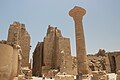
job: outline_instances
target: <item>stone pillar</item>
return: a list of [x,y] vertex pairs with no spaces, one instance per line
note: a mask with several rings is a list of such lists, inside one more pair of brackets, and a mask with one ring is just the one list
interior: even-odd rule
[[76,42],[76,46],[77,60],[77,68],[78,76],[83,75],[84,73],[84,75],[89,73],[88,65],[86,53],[85,41],[84,37],[84,33],[83,28],[82,19],[86,12],[86,10],[80,7],[75,6],[72,10],[69,11],[69,16],[70,14],[71,18],[72,16],[75,23],[75,30]]

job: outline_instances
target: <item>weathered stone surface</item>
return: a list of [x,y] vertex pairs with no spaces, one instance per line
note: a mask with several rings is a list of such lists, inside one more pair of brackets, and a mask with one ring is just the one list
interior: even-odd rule
[[16,48],[13,49],[12,64],[12,76],[16,77],[17,75],[18,77],[18,58],[19,50]]
[[116,73],[120,68],[120,64],[119,66],[120,62],[119,59],[120,61],[120,52],[119,51],[115,52],[117,51],[113,52],[105,52],[105,51],[100,49],[98,53],[94,54],[91,54],[87,55],[89,60],[89,67],[91,68],[95,68],[91,71],[96,71],[100,70],[105,71],[108,73]]
[[0,80],[9,80],[11,76],[12,68],[12,61],[13,49],[10,45],[4,44],[0,44],[0,62],[1,60],[0,65]]
[[30,36],[28,32],[26,30],[25,25],[18,22],[13,22],[15,23],[11,24],[8,32],[8,37],[7,42],[10,43],[20,45],[22,50],[22,66],[25,67],[29,66],[29,59],[30,45]]
[[47,32],[47,34],[44,39],[44,62],[46,67],[51,68],[57,68],[57,58],[58,50],[57,52],[58,48],[58,43],[59,37],[62,37],[61,32],[58,28],[57,30],[57,27],[53,27],[49,26]]
[[89,72],[87,59],[86,52],[85,41],[84,37],[84,33],[83,28],[82,19],[86,12],[86,10],[80,7],[75,6],[72,10],[69,11],[69,16],[70,14],[71,18],[72,16],[75,23],[75,29],[76,41],[76,45],[77,59],[77,70],[78,68],[77,72],[78,70],[78,75],[84,74],[88,74]]
[[[113,73],[108,73],[107,76],[107,80],[117,80],[117,74]],[[118,80],[120,80],[119,78]]]
[[[38,43],[33,53],[33,66],[32,71],[28,69],[29,65],[29,61],[30,41],[30,36],[28,32],[26,30],[25,25],[18,22],[14,22],[12,25],[11,23],[8,34],[8,39],[9,40],[5,41],[4,40],[0,41],[0,80],[10,80],[14,78],[16,80],[25,80],[27,79],[32,80],[32,73],[34,77],[35,76],[43,76],[47,78],[55,78],[55,80],[74,80],[74,75],[76,75],[80,78],[76,78],[79,80],[109,80],[113,79],[116,80],[116,76],[117,76],[117,80],[120,80],[120,60],[120,52],[105,52],[105,50],[100,49],[98,53],[94,55],[90,55],[86,56],[86,51],[84,35],[82,20],[84,15],[86,14],[86,10],[80,7],[75,6],[71,11],[70,9],[69,15],[74,18],[73,19],[75,23],[75,27],[76,43],[77,58],[71,56],[70,41],[70,39],[62,36],[61,32],[57,27],[53,27],[49,25],[46,36],[44,38],[43,42],[38,42]],[[21,76],[17,74],[21,74],[23,76]],[[23,67],[28,67],[24,69],[23,68]],[[90,68],[91,70],[91,75],[90,72]],[[89,65],[88,63],[89,60]]]
[[75,80],[73,75],[69,75],[61,74],[58,73],[55,77],[55,80]]
[[119,66],[120,62],[120,52],[109,52],[107,53],[109,58],[111,71],[112,73],[116,73],[119,69],[120,71],[120,64]]
[[42,76],[42,72],[43,58],[43,42],[38,42],[38,43],[33,53],[33,62],[32,75],[35,76]]
[[27,67],[22,67],[22,73],[23,71],[24,78],[30,80],[28,79],[32,79],[32,71]]
[[[70,55],[70,45],[68,45],[69,44],[68,42],[69,42],[69,39],[67,40],[67,38],[61,38],[61,40],[60,41],[62,41],[61,44],[59,44],[60,46],[59,46],[59,51],[61,51],[60,54],[61,57],[60,58],[62,58],[60,59],[61,62],[60,62],[60,71],[61,73],[65,73],[70,75],[76,75],[77,73],[76,73],[76,70],[77,68],[76,68],[76,65],[74,64],[74,58]],[[67,43],[65,44],[65,43]],[[67,44],[68,43],[68,44]],[[58,57],[59,57],[59,56]]]
[[93,71],[92,74],[93,75],[92,80],[108,80],[107,77],[106,72],[104,71]]
[[3,44],[0,43],[0,80],[10,80],[17,76],[18,72],[17,74],[18,70],[18,55],[19,51],[18,53],[19,50],[16,45],[16,48],[15,46],[7,45],[9,44],[5,44],[1,43]]
[[[42,75],[43,74],[47,75],[49,72],[50,71],[56,69],[54,70],[59,70],[63,72],[66,72],[68,74],[72,74],[74,73],[75,75],[75,68],[73,68],[73,63],[74,65],[73,60],[71,55],[70,40],[71,39],[63,37],[60,30],[58,29],[56,28],[58,27],[52,27],[49,25],[46,36],[45,36],[43,44],[44,46],[43,45],[40,49],[40,44],[36,46],[35,50],[33,54],[33,72],[34,74],[38,74],[39,70]],[[39,69],[39,68],[41,69],[42,66],[42,73]],[[63,62],[65,59],[65,65],[63,64],[64,62]],[[63,67],[64,65],[66,68],[65,70]],[[65,52],[63,53],[60,52]],[[39,57],[40,56],[42,57]]]
[[58,43],[59,47],[58,50],[59,52],[57,56],[58,60],[57,58],[58,62],[57,61],[59,68],[60,66],[60,72],[64,72],[68,74],[72,74],[71,70],[72,72],[72,59],[70,47],[70,44],[69,40],[70,42],[69,38],[59,38],[59,45]]
[[101,50],[101,48],[98,53],[93,55],[88,55],[89,62],[89,66],[92,72],[93,71],[102,71],[111,72],[110,65],[109,58],[107,53],[105,53],[105,50]]

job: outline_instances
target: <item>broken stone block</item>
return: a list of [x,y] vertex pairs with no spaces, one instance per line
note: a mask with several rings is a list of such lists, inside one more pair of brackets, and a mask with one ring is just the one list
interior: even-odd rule
[[118,70],[117,73],[117,80],[120,80],[120,70]]
[[25,77],[25,75],[18,75],[18,80],[26,80]]
[[74,76],[72,75],[62,75],[64,74],[60,75],[61,74],[55,76],[55,80],[74,80]]
[[32,72],[28,67],[24,67],[23,66],[22,71],[25,76],[25,79],[32,79]]
[[92,74],[93,75],[92,79],[95,80],[107,80],[107,75],[105,71],[93,71]]

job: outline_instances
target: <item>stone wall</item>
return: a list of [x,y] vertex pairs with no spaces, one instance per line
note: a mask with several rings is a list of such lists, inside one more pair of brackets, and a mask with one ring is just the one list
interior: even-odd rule
[[[56,28],[58,27],[53,27],[49,26],[47,32],[46,37],[45,35],[43,45],[45,46],[42,46],[42,49],[40,49],[40,43],[38,47],[38,43],[33,54],[33,65],[34,67],[32,68],[37,70],[33,70],[33,74],[34,73],[38,72],[36,71],[39,70],[37,65],[41,64],[39,61],[41,60],[42,62],[42,74],[48,74],[49,72],[49,71],[53,70],[54,72],[54,69],[59,71],[64,72],[68,74],[73,74],[73,72],[77,69],[73,70],[74,69],[73,66],[74,62],[73,64],[73,57],[71,55],[70,40],[71,39],[63,37],[60,30],[58,29]],[[42,58],[39,58],[39,54],[41,54],[41,50],[44,50],[42,52],[43,55]],[[65,65],[63,64],[64,62],[63,62],[65,59]],[[64,70],[64,66],[66,67]],[[41,66],[38,67],[41,68]],[[36,67],[35,65],[36,63]]]
[[111,72],[114,73],[116,73],[119,69],[120,71],[120,64],[119,66],[120,62],[120,52],[110,52],[106,53],[108,54],[110,62]]
[[21,29],[21,35],[20,40],[20,44],[22,51],[22,66],[24,67],[28,67],[29,65],[29,61],[30,47],[30,36],[28,32],[27,32],[25,27],[24,24],[22,24]]
[[16,77],[17,75],[18,77],[18,58],[19,50],[17,48],[13,48],[13,52],[12,61],[12,76]]
[[13,48],[12,47],[6,44],[0,44],[0,62],[1,60],[0,65],[0,80],[9,80],[11,76],[12,68],[12,62]]
[[[101,50],[101,49],[98,51],[99,52],[94,55],[88,55],[89,63],[89,67],[92,68],[92,71],[105,71],[109,73],[110,71],[111,73],[110,62],[108,56],[109,55],[105,53],[105,50]],[[94,69],[93,70],[93,68],[94,68]]]
[[73,64],[73,60],[71,55],[70,42],[69,38],[59,38],[59,51],[58,49],[59,52],[57,56],[57,63],[59,68],[60,66],[60,72],[63,73],[64,71],[64,73],[72,75],[74,71]]
[[[119,66],[120,62],[119,59],[120,61],[120,52],[104,52],[104,51],[100,49],[98,53],[90,55],[88,55],[89,63],[89,67],[91,67],[95,69],[92,71],[98,71],[99,69],[106,71],[108,73],[115,73],[120,70],[120,64]],[[103,63],[102,64],[104,64],[105,68],[105,70],[102,68],[101,64],[102,61]]]
[[35,76],[42,76],[42,72],[43,58],[43,42],[38,42],[36,47],[33,53],[33,62],[32,75]]
[[29,65],[29,59],[30,45],[30,36],[28,32],[26,30],[25,25],[18,22],[12,22],[14,23],[10,25],[8,33],[8,37],[7,41],[13,44],[17,44],[21,46],[22,52],[22,66],[24,67],[28,67]]
[[53,64],[52,60],[52,56],[54,52],[53,43],[54,42],[52,38],[49,38],[45,37],[44,40],[44,49],[43,47],[44,51],[44,62],[46,67],[51,68],[52,66],[52,62]]
[[61,31],[55,27],[56,28],[49,26],[49,28],[48,28],[46,37],[44,39],[44,62],[46,67],[53,69],[60,69],[61,61],[61,51],[64,51],[67,55],[71,56],[70,41],[70,40],[71,39],[62,37]]
[[44,61],[46,68],[53,69],[60,67],[58,65],[60,61],[58,60],[60,59],[56,59],[59,57],[57,57],[59,54],[59,38],[62,38],[61,32],[58,28],[57,30],[57,27],[53,27],[49,26],[47,32],[47,34],[44,39]]
[[11,80],[18,75],[18,56],[19,52],[17,46],[13,45],[14,46],[11,45],[0,43],[0,80]]
[[89,65],[89,66],[91,70],[92,71],[96,71],[103,70],[101,71],[111,72],[111,70],[109,60],[107,56],[107,55],[106,53],[106,57],[99,57],[95,55],[88,55]]

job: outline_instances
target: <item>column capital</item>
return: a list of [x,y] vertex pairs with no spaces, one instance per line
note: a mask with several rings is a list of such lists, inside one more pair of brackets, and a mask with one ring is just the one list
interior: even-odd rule
[[81,17],[85,15],[86,14],[86,10],[85,9],[81,7],[75,6],[74,8],[69,11],[69,15],[72,17],[80,17],[81,15]]

